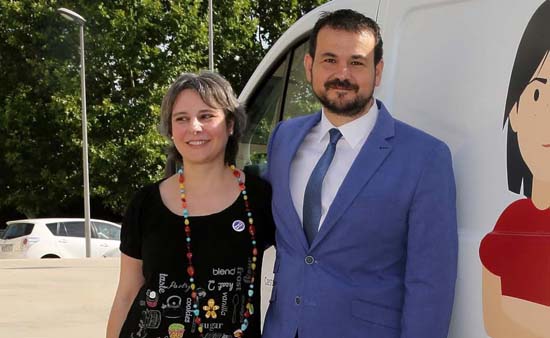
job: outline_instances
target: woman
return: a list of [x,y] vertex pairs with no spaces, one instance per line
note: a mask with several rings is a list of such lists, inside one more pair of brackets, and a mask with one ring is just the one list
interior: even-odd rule
[[545,1],[533,15],[524,33],[518,49],[510,81],[504,119],[508,124],[508,183],[510,191],[523,194],[526,198],[515,201],[505,209],[499,218],[493,231],[484,238],[480,247],[480,257],[483,264],[483,304],[485,327],[490,337],[550,337],[550,128],[550,1]]
[[260,337],[260,274],[263,250],[273,242],[274,232],[270,203],[271,190],[267,182],[233,167],[238,148],[238,141],[245,123],[245,116],[229,83],[219,75],[211,72],[197,74],[182,74],[172,85],[163,99],[161,110],[161,133],[173,142],[171,149],[182,162],[184,168],[177,173],[139,191],[130,204],[122,227],[120,280],[108,323],[107,338],[124,337]]

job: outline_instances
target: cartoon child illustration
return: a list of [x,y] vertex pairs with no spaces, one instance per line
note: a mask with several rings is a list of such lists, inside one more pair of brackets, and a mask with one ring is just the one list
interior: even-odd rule
[[482,282],[484,322],[487,333],[493,338],[510,337],[518,338],[535,337],[550,337],[550,55],[550,1],[545,1],[534,13],[526,28],[519,45],[510,80],[505,109],[504,123],[508,122],[507,139],[507,166],[509,191],[523,195],[527,198],[515,201],[504,210],[491,233],[487,234],[481,242],[480,255],[483,267]]

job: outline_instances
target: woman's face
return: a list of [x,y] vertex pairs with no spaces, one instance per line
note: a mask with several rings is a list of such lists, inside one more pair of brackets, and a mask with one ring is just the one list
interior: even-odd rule
[[192,163],[201,164],[219,162],[223,163],[225,150],[229,135],[231,126],[227,126],[225,115],[223,110],[219,108],[214,108],[206,104],[197,92],[190,89],[185,89],[177,97],[173,105],[171,121],[173,141],[178,151],[182,156],[185,163]]
[[547,53],[521,95],[519,101],[512,109],[509,116],[512,129],[517,133],[520,151],[523,158],[533,175],[534,180],[547,182],[550,183],[550,58]]

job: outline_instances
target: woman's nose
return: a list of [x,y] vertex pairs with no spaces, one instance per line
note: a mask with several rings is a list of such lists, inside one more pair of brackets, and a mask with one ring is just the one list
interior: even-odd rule
[[202,125],[198,119],[193,119],[191,126],[192,131],[194,132],[198,132],[202,131]]

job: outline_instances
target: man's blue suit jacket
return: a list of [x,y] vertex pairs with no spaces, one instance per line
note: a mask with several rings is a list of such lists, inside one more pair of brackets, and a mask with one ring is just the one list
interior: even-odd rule
[[320,113],[281,122],[273,131],[268,148],[268,166],[265,177],[271,182],[273,190],[273,213],[277,228],[276,232],[277,254],[274,270],[275,275],[274,286],[264,327],[264,338],[294,338],[297,332],[299,338],[441,338],[447,337],[453,302],[457,265],[457,234],[454,178],[450,151],[444,143],[425,133],[393,118],[381,102],[377,101],[379,113],[375,126],[346,176],[313,243],[309,247],[298,215],[293,204],[289,187],[289,171],[294,155],[306,135],[320,120]]

